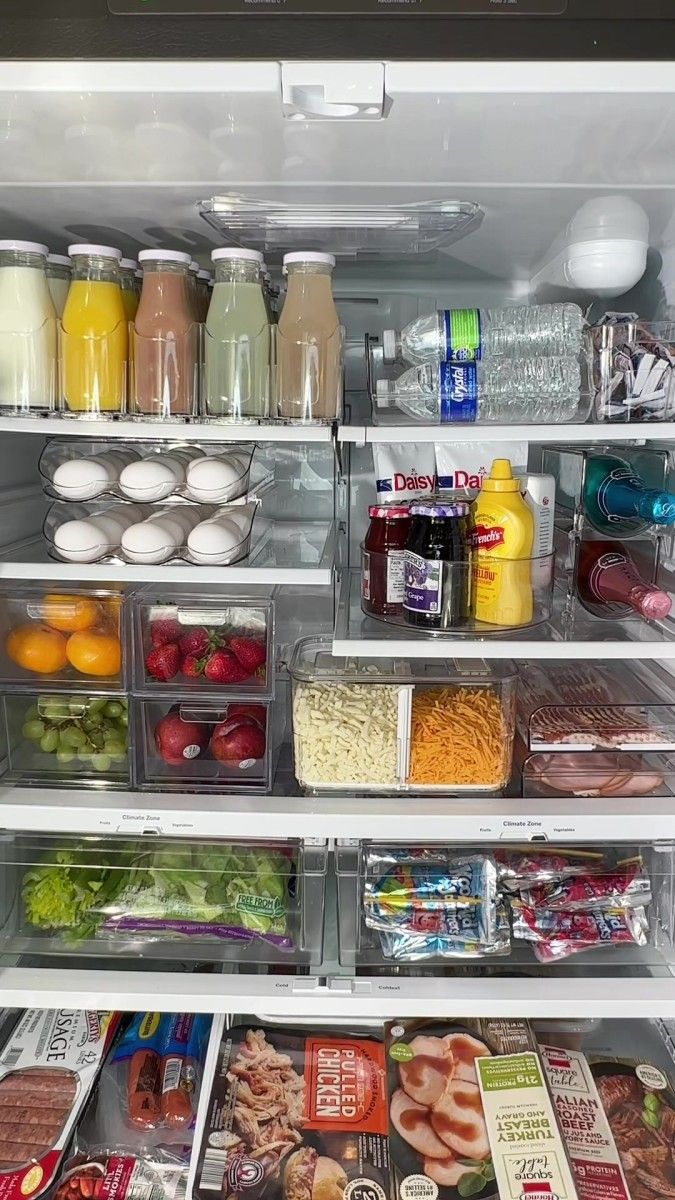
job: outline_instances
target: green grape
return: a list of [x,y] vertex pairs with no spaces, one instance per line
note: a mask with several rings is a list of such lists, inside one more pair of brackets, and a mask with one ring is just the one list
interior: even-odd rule
[[118,701],[110,701],[106,703],[105,712],[105,716],[113,718],[117,718],[121,716],[124,710],[123,705]]
[[93,757],[93,752],[89,746],[87,746],[76,749],[77,758],[84,763],[89,763]]
[[59,741],[59,735],[56,729],[48,729],[43,735],[40,740],[40,749],[46,753],[53,753],[57,749]]
[[86,699],[81,699],[73,698],[68,703],[68,710],[70,715],[77,716],[84,716],[86,712]]
[[94,769],[102,773],[110,770],[111,764],[111,758],[106,754],[99,753],[92,756],[92,764]]
[[97,730],[92,730],[89,735],[89,741],[95,750],[102,750],[104,743],[104,737],[101,731]]
[[59,746],[56,753],[57,762],[62,765],[66,765],[75,760],[75,751],[68,747]]
[[123,727],[127,727],[129,719],[128,711],[124,710],[120,716],[118,720],[119,725]]
[[64,746],[76,748],[85,744],[87,740],[85,732],[78,725],[72,725],[62,730],[60,734],[61,741]]
[[22,731],[23,736],[29,740],[34,741],[40,740],[45,732],[46,727],[43,721],[36,719],[32,719],[23,724]]
[[114,741],[110,739],[106,739],[103,746],[104,753],[109,755],[113,758],[126,757],[126,747],[118,741]]
[[24,721],[27,722],[36,719],[40,718],[40,711],[37,705],[31,705],[27,710],[24,716]]
[[90,698],[88,708],[89,713],[99,713],[105,708],[107,701],[105,697],[100,697],[96,698]]

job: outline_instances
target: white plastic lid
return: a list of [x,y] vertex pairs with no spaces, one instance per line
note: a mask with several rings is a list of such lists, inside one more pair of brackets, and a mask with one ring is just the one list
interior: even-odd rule
[[129,258],[122,258],[120,262],[120,268],[136,271],[138,267],[138,263],[136,260]]
[[122,252],[117,248],[104,245],[83,243],[81,244],[73,244],[68,247],[68,252],[70,256],[95,256],[100,257],[113,258],[119,263],[122,257]]
[[188,255],[189,265],[189,270],[197,275],[200,269],[199,264],[195,260],[191,260]]
[[230,259],[241,259],[254,262],[261,264],[264,260],[262,253],[255,250],[237,247],[226,247],[216,249],[212,251],[211,258],[213,262]]
[[335,267],[336,261],[334,254],[310,251],[305,252],[300,251],[285,254],[283,258],[283,264],[284,268],[291,264],[303,262],[322,264],[328,265],[332,268]]
[[56,266],[61,266],[69,268],[72,266],[70,256],[52,253],[48,253],[47,260],[48,264]]
[[43,244],[30,241],[25,241],[10,239],[6,240],[0,240],[0,252],[5,251],[15,251],[40,254],[46,257],[48,254],[48,247]]
[[210,273],[204,269],[200,269],[198,273],[198,279],[205,281],[208,281],[210,278]]
[[397,356],[397,344],[396,331],[392,329],[384,329],[382,337],[383,354],[386,361],[394,361]]
[[178,251],[161,249],[144,250],[139,253],[139,262],[156,261],[167,261],[180,263],[184,265],[190,264],[190,257],[187,253]]

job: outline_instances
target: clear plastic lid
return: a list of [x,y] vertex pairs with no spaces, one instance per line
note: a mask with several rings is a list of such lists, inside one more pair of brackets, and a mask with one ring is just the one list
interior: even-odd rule
[[488,662],[481,659],[416,660],[333,656],[331,637],[315,638],[307,637],[296,642],[288,671],[294,680],[302,682],[326,682],[331,680],[340,682],[413,684],[417,683],[473,686],[486,686],[517,678],[518,672],[516,664],[510,660]]
[[105,245],[82,243],[78,244],[73,244],[68,247],[68,252],[71,257],[80,256],[86,256],[110,258],[115,259],[119,264],[122,258],[122,253],[120,249]]
[[264,261],[262,253],[256,250],[238,247],[225,247],[216,249],[211,254],[211,258],[213,262],[229,259],[242,259],[260,264]]
[[189,254],[183,252],[165,249],[142,250],[139,254],[139,262],[143,263],[151,261],[162,261],[178,263],[190,266],[191,262]]
[[23,253],[29,253],[42,255],[46,258],[48,254],[48,247],[43,244],[30,241],[26,241],[11,239],[0,240],[0,253],[13,251]]

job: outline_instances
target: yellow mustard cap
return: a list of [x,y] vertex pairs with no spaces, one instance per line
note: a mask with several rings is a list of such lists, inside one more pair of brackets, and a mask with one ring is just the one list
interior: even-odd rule
[[488,492],[499,492],[504,493],[520,491],[520,481],[513,476],[511,463],[509,459],[493,459],[490,476],[485,478],[482,485],[482,490]]

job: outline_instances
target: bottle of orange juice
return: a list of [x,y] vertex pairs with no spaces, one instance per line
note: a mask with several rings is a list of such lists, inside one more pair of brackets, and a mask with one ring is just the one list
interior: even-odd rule
[[69,247],[73,274],[62,318],[61,357],[62,363],[62,389],[66,413],[93,416],[123,412],[125,407],[128,346],[128,326],[119,278],[120,249],[101,245],[77,244]]
[[513,474],[510,459],[494,459],[490,474],[484,478],[479,495],[472,506],[472,612],[475,619],[492,625],[515,627],[531,623],[533,615],[533,598],[530,569],[534,536],[534,518],[520,491],[521,483]]

